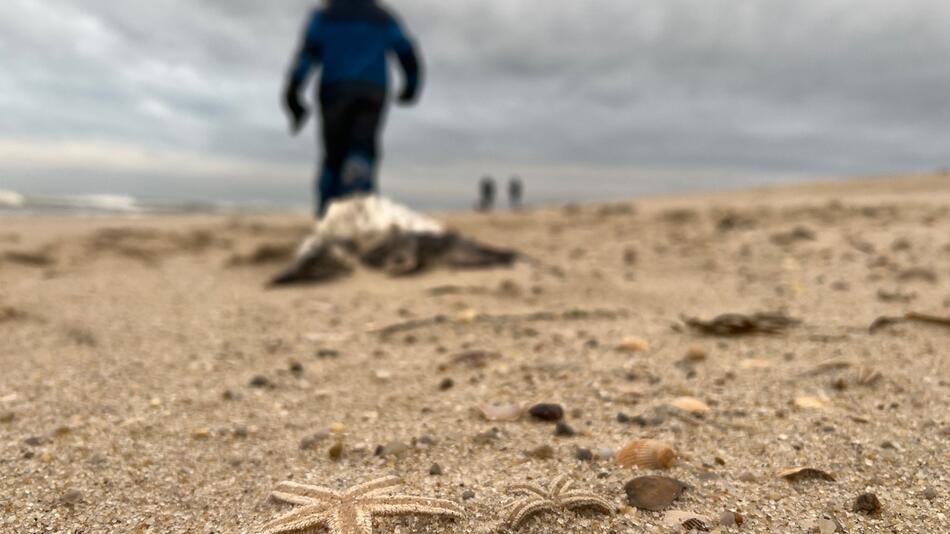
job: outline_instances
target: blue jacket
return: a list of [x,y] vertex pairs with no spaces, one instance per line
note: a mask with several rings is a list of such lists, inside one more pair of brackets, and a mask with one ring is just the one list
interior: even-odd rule
[[300,87],[306,83],[312,70],[322,64],[321,88],[341,82],[366,82],[385,89],[389,87],[387,57],[390,52],[396,55],[405,75],[404,98],[413,98],[420,87],[421,68],[413,41],[407,36],[398,20],[374,0],[333,0],[327,8],[314,10],[305,32],[291,71],[291,82],[294,87]]

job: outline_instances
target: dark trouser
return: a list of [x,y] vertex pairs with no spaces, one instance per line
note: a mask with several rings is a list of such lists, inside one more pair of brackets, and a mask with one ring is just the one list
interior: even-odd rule
[[376,169],[379,153],[378,142],[385,111],[386,95],[384,88],[362,83],[339,83],[321,88],[320,95],[324,159],[317,182],[318,203],[317,208],[317,217],[323,216],[332,201],[357,193],[370,193],[376,190]]

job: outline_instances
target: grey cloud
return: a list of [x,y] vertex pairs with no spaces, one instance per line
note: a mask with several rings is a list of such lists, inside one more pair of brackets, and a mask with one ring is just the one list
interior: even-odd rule
[[[950,107],[950,4],[939,0],[756,0],[643,0],[639,1],[485,0],[480,1],[406,0],[394,3],[422,44],[429,69],[428,90],[420,107],[391,113],[386,137],[387,178],[416,191],[405,169],[445,169],[446,179],[466,187],[472,176],[452,175],[460,165],[555,167],[566,165],[625,168],[735,169],[744,174],[863,173],[945,166]],[[0,77],[0,138],[24,140],[124,143],[140,147],[298,165],[302,189],[316,155],[313,139],[289,139],[277,102],[283,75],[312,1],[263,2],[248,0],[168,0],[161,2],[116,2],[112,0],[7,0],[0,5],[0,45],[6,51]],[[16,177],[0,163],[0,188],[30,187],[20,168]],[[42,175],[45,188],[67,187],[74,168]],[[288,199],[300,195],[287,183],[260,183],[261,191],[277,186]],[[147,181],[162,182],[160,168]],[[94,188],[93,176],[82,187]],[[228,176],[221,176],[225,196]]]

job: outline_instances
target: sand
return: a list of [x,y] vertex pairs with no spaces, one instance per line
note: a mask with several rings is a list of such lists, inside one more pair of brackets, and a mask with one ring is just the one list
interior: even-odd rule
[[[500,526],[510,484],[546,481],[564,473],[621,508],[614,516],[588,511],[540,514],[526,523],[519,532],[674,532],[662,514],[627,506],[624,483],[646,473],[673,477],[691,486],[670,508],[711,516],[737,510],[746,522],[720,532],[818,532],[831,515],[849,532],[946,532],[950,503],[950,327],[916,322],[895,324],[869,334],[874,319],[914,311],[950,316],[950,177],[946,176],[915,176],[503,213],[439,215],[453,227],[487,243],[517,248],[534,259],[513,268],[461,273],[438,271],[400,280],[365,271],[337,283],[270,291],[263,287],[310,225],[304,215],[113,218],[12,218],[0,220],[0,533],[250,533],[291,508],[268,499],[276,483],[289,479],[338,489],[392,473],[404,478],[404,492],[462,502],[467,519],[380,518],[374,532],[493,532]],[[683,326],[684,315],[706,319],[726,313],[782,312],[803,322],[780,333],[736,337],[704,336]],[[679,456],[671,468],[657,472],[626,469],[609,460],[577,461],[577,448],[615,450],[640,437],[666,440]],[[556,437],[552,422],[486,422],[475,407],[489,403],[562,404],[575,437]],[[812,467],[832,474],[836,481],[787,482],[775,474],[787,467]],[[851,511],[855,498],[871,491],[884,506],[878,517]],[[696,397],[711,409],[700,417],[668,407],[679,397]],[[525,453],[547,444],[554,457],[540,460]],[[327,451],[342,439],[344,455],[334,462]],[[648,423],[618,422],[621,413]],[[436,462],[443,474],[429,475]]]

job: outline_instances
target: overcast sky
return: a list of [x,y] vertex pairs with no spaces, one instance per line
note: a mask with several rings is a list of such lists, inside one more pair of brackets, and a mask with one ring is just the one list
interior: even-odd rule
[[[592,198],[627,193],[773,181],[789,177],[876,173],[950,166],[950,1],[937,0],[395,0],[391,2],[421,45],[429,70],[426,91],[419,107],[392,109],[386,133],[383,189],[421,206],[469,191],[480,174],[523,174],[537,199],[580,193]],[[312,126],[302,138],[289,138],[278,101],[283,76],[313,0],[1,0],[0,21],[0,188],[34,194],[119,193],[161,197],[289,202],[307,198],[317,153]]]

